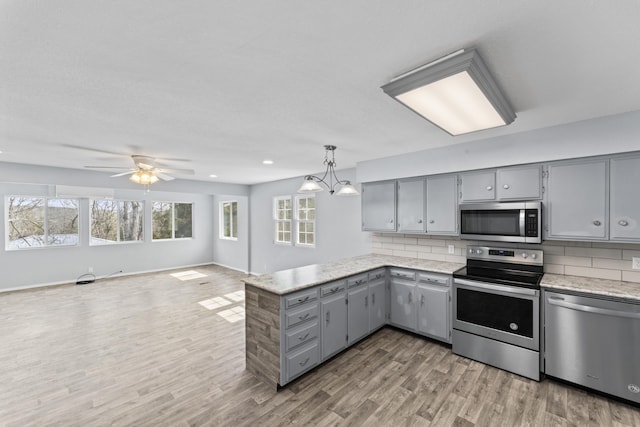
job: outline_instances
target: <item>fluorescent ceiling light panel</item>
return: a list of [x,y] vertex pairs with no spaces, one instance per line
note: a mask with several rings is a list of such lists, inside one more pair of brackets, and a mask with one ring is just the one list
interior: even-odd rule
[[452,135],[459,135],[509,124],[516,118],[515,114],[491,77],[486,67],[474,49],[462,50],[397,77],[382,87],[383,91],[418,114]]

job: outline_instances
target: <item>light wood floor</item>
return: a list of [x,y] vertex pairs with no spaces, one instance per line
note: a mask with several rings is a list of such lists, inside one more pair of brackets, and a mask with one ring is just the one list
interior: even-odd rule
[[[382,330],[277,393],[244,371],[244,324],[242,312],[240,273],[213,266],[193,268],[207,277],[181,281],[164,272],[102,281],[84,286],[69,285],[37,290],[0,294],[0,426],[201,426],[339,425],[494,426],[539,425],[593,425],[640,426],[640,409],[549,380],[538,383],[452,354],[449,347],[390,328]],[[230,304],[214,308],[225,300]]]

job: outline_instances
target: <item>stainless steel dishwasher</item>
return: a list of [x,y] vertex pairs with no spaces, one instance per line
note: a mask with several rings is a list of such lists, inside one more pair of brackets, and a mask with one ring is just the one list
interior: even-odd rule
[[604,392],[640,404],[640,304],[589,297],[564,294],[544,291],[544,300],[545,338],[544,361],[546,374]]

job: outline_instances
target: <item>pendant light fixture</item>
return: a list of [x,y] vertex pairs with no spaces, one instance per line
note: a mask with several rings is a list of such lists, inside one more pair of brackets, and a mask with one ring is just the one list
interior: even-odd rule
[[382,90],[396,100],[453,136],[510,124],[516,117],[515,113],[491,76],[486,66],[475,49],[462,49],[393,78],[390,82],[382,86]]
[[[321,183],[325,185],[329,190],[330,194],[335,194],[339,196],[356,196],[360,194],[354,186],[347,180],[341,180],[336,176],[335,169],[336,164],[334,154],[337,147],[332,145],[325,145],[325,159],[323,163],[326,167],[326,170],[322,178],[312,175],[308,175],[304,177],[304,181],[298,190],[298,193],[306,193],[319,192],[324,190],[320,184]],[[340,189],[335,193],[335,188],[337,185],[341,185]]]

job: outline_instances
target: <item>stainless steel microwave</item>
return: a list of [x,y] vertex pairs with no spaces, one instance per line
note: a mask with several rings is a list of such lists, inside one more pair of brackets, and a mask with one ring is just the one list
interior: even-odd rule
[[542,207],[541,202],[499,202],[497,203],[477,203],[460,205],[460,239],[526,243],[542,243],[541,213]]

